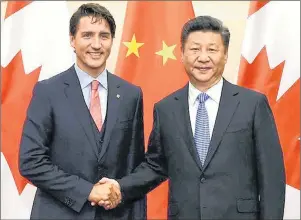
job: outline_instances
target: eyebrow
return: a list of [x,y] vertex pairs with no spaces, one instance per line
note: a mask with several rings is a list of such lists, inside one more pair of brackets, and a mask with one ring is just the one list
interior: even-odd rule
[[[95,32],[91,31],[84,31],[80,33],[83,35],[84,34],[95,34]],[[110,35],[112,33],[103,31],[98,33],[101,34],[102,36],[102,34],[106,35]]]
[[[214,46],[218,47],[219,46],[215,43],[210,43],[209,46]],[[202,44],[194,41],[192,41],[192,44],[195,44],[199,46],[200,45]]]
[[89,31],[84,31],[80,33],[83,35],[84,34],[93,34],[95,32]]
[[191,42],[194,44],[200,45],[200,43],[193,41]]
[[103,32],[105,31],[101,32],[98,34],[110,35],[112,33],[108,32]]

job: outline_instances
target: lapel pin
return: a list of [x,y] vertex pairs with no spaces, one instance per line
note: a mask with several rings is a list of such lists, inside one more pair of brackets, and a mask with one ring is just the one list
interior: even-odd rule
[[116,96],[119,100],[120,96],[118,93]]

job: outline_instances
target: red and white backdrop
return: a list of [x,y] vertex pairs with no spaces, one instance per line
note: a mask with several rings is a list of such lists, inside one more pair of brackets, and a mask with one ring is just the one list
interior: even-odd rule
[[[204,13],[223,19],[229,17],[229,26],[232,33],[230,45],[230,55],[225,74],[226,78],[235,83],[265,93],[273,110],[284,154],[287,184],[285,212],[285,219],[300,219],[300,2],[295,2],[257,1],[245,2],[182,2],[130,2],[98,2],[108,7],[116,18],[117,26],[117,33],[111,57],[114,61],[107,64],[118,75],[142,87],[144,95],[145,135],[147,140],[152,124],[152,107],[155,102],[184,84],[187,78],[180,63],[180,27],[190,18]],[[68,31],[69,19],[75,7],[70,6],[70,2],[8,1],[5,8],[1,2],[1,9],[5,12],[1,24],[1,219],[29,219],[33,198],[36,188],[20,176],[17,162],[20,137],[27,107],[30,99],[33,86],[36,81],[48,78],[68,68],[74,61],[74,55],[69,45]],[[167,215],[167,181],[148,195],[148,219],[165,219]],[[241,15],[240,24],[233,17],[234,12]],[[222,18],[217,12],[223,10]],[[241,32],[234,29],[240,25]],[[238,5],[242,5],[241,10],[237,10]],[[154,89],[154,81],[157,85]]]
[[242,47],[240,68],[238,78],[238,84],[266,94],[275,117],[284,156],[287,186],[286,191],[285,219],[289,219],[296,218],[300,219],[300,2],[279,2],[275,1],[259,2],[250,2],[249,15],[247,20],[244,39]]

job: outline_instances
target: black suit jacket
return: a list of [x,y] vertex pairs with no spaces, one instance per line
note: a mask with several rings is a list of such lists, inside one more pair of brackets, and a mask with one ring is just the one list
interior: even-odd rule
[[285,191],[285,178],[283,158],[278,136],[273,116],[266,97],[259,93],[231,84],[224,79],[221,99],[208,153],[203,167],[200,162],[194,142],[190,121],[188,105],[188,85],[160,101],[154,107],[154,123],[152,132],[150,136],[148,150],[145,161],[137,168],[133,174],[119,180],[123,193],[124,201],[142,196],[168,177],[170,181],[169,188],[169,199],[168,218],[173,219],[283,219]]
[[[118,208],[108,211],[100,207],[92,207],[87,200],[93,185],[103,177],[120,178],[129,174],[142,162],[144,155],[143,108],[143,102],[141,89],[108,72],[108,101],[105,134],[103,140],[98,140],[93,133],[93,128],[89,111],[84,100],[79,81],[73,65],[70,69],[51,78],[37,83],[34,89],[32,99],[28,109],[23,131],[20,149],[19,166],[21,174],[38,187],[35,197],[31,215],[32,219],[94,219],[96,208],[102,219],[140,219],[145,217],[145,199],[138,201],[121,204]],[[100,150],[98,141],[102,142]]]

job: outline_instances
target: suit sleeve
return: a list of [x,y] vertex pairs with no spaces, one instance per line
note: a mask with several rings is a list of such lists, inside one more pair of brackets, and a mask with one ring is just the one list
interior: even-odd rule
[[[137,166],[141,163],[143,162],[144,158],[145,149],[144,138],[144,133],[143,110],[143,95],[140,87],[139,91],[137,96],[136,107],[133,123],[132,135],[132,139],[129,152],[128,159],[127,174],[128,174],[132,173]],[[146,219],[146,196],[143,197],[143,198],[133,202],[133,214],[132,218],[135,219]]]
[[166,161],[160,135],[160,129],[159,114],[155,105],[154,112],[154,117],[153,128],[149,137],[148,150],[145,155],[144,161],[135,169],[133,173],[121,179],[117,180],[119,183],[122,191],[123,201],[134,200],[142,197],[157,186],[167,178],[167,174]]
[[257,176],[260,198],[260,219],[283,219],[285,196],[285,174],[283,156],[281,147],[274,118],[266,97],[265,96],[261,96],[257,104],[254,117],[254,126],[255,146],[257,169]]
[[139,93],[137,99],[137,103],[133,123],[132,138],[129,155],[128,166],[127,168],[129,173],[133,172],[133,171],[144,159],[144,133],[143,112],[143,97],[141,89],[139,89]]
[[39,188],[56,198],[75,211],[80,212],[88,197],[92,189],[93,184],[75,175],[70,175],[59,167],[53,164],[49,155],[51,150],[50,145],[53,131],[52,110],[49,98],[48,99],[46,89],[47,84],[43,84],[39,82],[35,86],[30,104],[27,111],[27,116],[24,125],[21,139],[19,157],[19,169],[21,174]]

